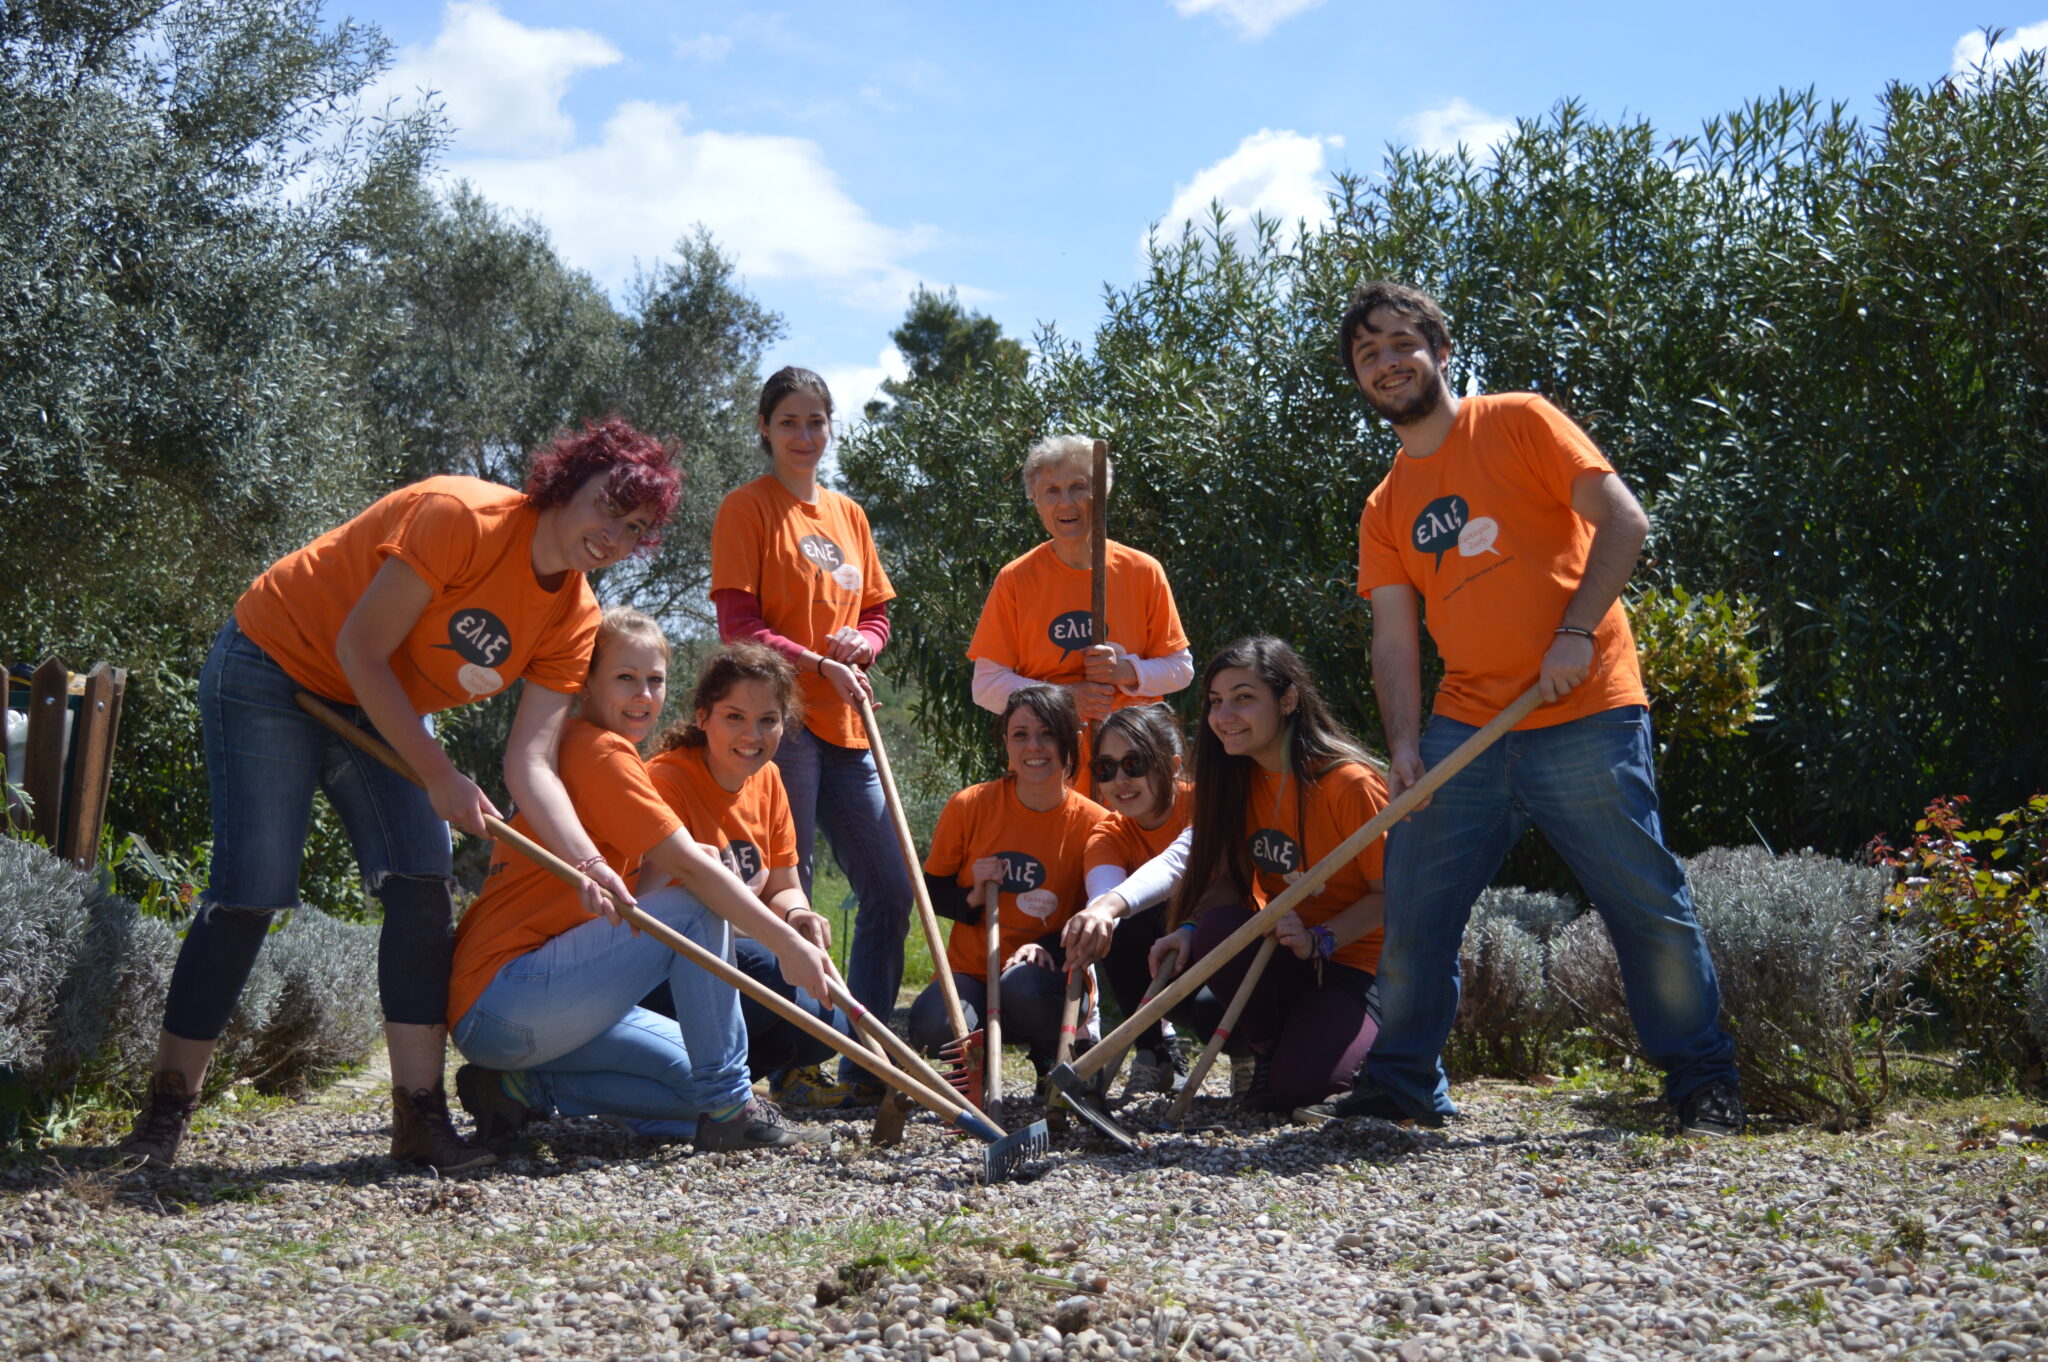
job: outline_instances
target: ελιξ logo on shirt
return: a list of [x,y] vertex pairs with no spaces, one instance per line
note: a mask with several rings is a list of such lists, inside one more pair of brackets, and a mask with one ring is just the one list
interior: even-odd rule
[[507,685],[497,666],[511,655],[512,645],[509,630],[502,620],[487,608],[471,606],[458,609],[449,618],[449,643],[432,645],[436,648],[455,651],[464,661],[457,674],[457,680],[472,698],[494,694]]
[[726,843],[720,850],[721,859],[729,870],[751,889],[759,889],[765,881],[764,858],[758,846],[742,837]]
[[1302,848],[1295,838],[1283,831],[1271,828],[1263,828],[1254,832],[1249,839],[1250,850],[1253,861],[1263,871],[1289,877],[1302,870]]
[[821,535],[805,535],[799,541],[799,547],[805,558],[814,564],[844,590],[856,591],[861,587],[862,576],[858,566],[849,561],[844,551],[833,541]]
[[1061,649],[1063,662],[1067,653],[1092,646],[1092,611],[1078,610],[1059,614],[1050,621],[1048,628],[1048,638],[1057,647]]
[[1417,551],[1435,556],[1437,569],[1441,568],[1444,555],[1455,547],[1461,557],[1473,557],[1487,552],[1500,553],[1494,546],[1500,534],[1499,521],[1487,516],[1473,517],[1464,498],[1454,494],[1434,499],[1422,508],[1412,527],[1412,541]]

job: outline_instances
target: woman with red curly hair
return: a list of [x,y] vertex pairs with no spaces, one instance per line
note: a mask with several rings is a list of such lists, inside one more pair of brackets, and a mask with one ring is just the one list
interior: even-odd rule
[[[488,697],[525,678],[504,761],[505,786],[541,841],[584,870],[583,907],[601,913],[603,890],[630,902],[627,886],[605,864],[566,798],[556,753],[572,701],[584,682],[601,615],[585,575],[652,549],[679,496],[681,476],[664,444],[613,418],[561,436],[535,457],[525,493],[471,477],[436,476],[391,492],[356,517],[273,564],[243,594],[203,665],[198,695],[211,794],[213,843],[209,882],[174,966],[148,1099],[121,1151],[152,1165],[174,1163],[214,1052],[275,912],[297,905],[299,872],[315,788],[324,790],[348,831],[366,887],[384,906],[377,970],[395,1091],[391,1158],[451,1171],[492,1163],[491,1155],[453,1130],[442,1083],[452,945],[451,824],[481,838],[494,805],[437,744],[426,716]],[[294,702],[304,690],[390,744],[426,783],[424,792],[323,728]]]

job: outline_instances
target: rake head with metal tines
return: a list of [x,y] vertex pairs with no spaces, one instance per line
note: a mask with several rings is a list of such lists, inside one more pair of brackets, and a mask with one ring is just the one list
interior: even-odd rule
[[954,1125],[965,1133],[984,1141],[984,1178],[991,1183],[1011,1179],[1025,1166],[1048,1155],[1050,1146],[1049,1130],[1043,1120],[1004,1135],[977,1111],[964,1108],[954,1120]]
[[1092,1078],[1083,1078],[1075,1072],[1071,1064],[1062,1063],[1054,1067],[1046,1077],[1058,1092],[1062,1103],[1100,1133],[1127,1152],[1140,1152],[1142,1144],[1109,1117],[1104,1106],[1095,1105],[1104,1101],[1104,1096]]

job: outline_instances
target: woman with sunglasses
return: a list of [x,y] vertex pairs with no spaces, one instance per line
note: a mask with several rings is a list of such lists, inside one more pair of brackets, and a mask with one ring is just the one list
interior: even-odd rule
[[[1171,953],[1179,965],[1205,956],[1256,913],[1256,900],[1269,901],[1385,806],[1389,796],[1379,766],[1329,713],[1300,655],[1278,638],[1252,637],[1235,642],[1213,658],[1203,674],[1206,714],[1197,735],[1191,845],[1186,871],[1168,909],[1168,931],[1150,952],[1155,968]],[[1253,1110],[1288,1110],[1312,1104],[1349,1087],[1377,1032],[1378,1002],[1374,984],[1384,922],[1383,839],[1378,839],[1271,929],[1278,946],[1239,1019],[1237,1034],[1250,1048],[1255,1065],[1244,1105]],[[1248,946],[1213,976],[1208,985],[1220,1000],[1234,997],[1258,948]]]
[[[1183,741],[1172,711],[1162,703],[1118,709],[1100,727],[1090,768],[1097,799],[1110,811],[1090,837],[1084,861],[1089,903],[1067,923],[1061,937],[1070,969],[1103,961],[1110,988],[1125,1016],[1137,1010],[1149,981],[1148,953],[1165,929],[1164,894],[1120,894],[1136,873],[1170,849],[1190,824],[1191,790],[1183,779]],[[1135,1041],[1129,1092],[1172,1091],[1182,1069],[1170,1026],[1162,1020]]]
[[[1061,929],[1081,904],[1084,892],[1083,861],[1090,836],[1106,811],[1070,787],[1077,770],[1078,722],[1071,696],[1061,687],[1038,684],[1013,691],[997,727],[1008,773],[958,792],[941,811],[923,871],[935,911],[955,919],[944,967],[951,969],[970,1029],[979,1028],[987,999],[987,939],[982,923],[991,908],[998,914],[1002,960],[1001,995],[1004,1040],[1025,1046],[1040,1076],[1051,1069],[1067,983]],[[909,1021],[910,1041],[926,1053],[935,1053],[953,1038],[941,990],[935,980],[912,1004]],[[997,902],[991,906],[982,897],[988,881],[997,882]]]
[[1033,445],[1022,468],[1023,489],[1044,527],[1048,540],[1000,569],[991,587],[967,654],[976,663],[971,690],[977,705],[1000,714],[1013,690],[1035,682],[1055,683],[1070,691],[1083,722],[1099,722],[1115,709],[1140,704],[1182,690],[1193,676],[1191,653],[1164,570],[1154,557],[1110,540],[1106,546],[1107,603],[1106,640],[1092,640],[1091,528],[1097,499],[1092,488],[1092,439],[1077,435],[1050,436]]

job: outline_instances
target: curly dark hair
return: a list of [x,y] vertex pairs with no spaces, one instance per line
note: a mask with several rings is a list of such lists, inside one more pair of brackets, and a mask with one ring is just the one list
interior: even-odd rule
[[657,751],[706,746],[707,737],[697,720],[697,714],[710,711],[741,682],[756,681],[769,685],[783,714],[783,732],[791,732],[802,721],[803,699],[792,664],[784,656],[758,643],[737,643],[713,653],[699,671],[693,697],[685,712],[662,734],[657,744]]
[[1385,308],[1411,320],[1437,356],[1442,356],[1451,346],[1447,320],[1435,299],[1423,290],[1393,281],[1375,280],[1359,285],[1340,322],[1339,355],[1344,371],[1355,385],[1357,381],[1353,351],[1356,334],[1376,309]]
[[586,423],[579,431],[565,431],[533,456],[525,492],[536,507],[543,510],[567,503],[592,477],[606,477],[604,492],[621,508],[645,510],[652,522],[633,551],[636,556],[648,555],[660,544],[660,527],[670,518],[679,500],[684,476],[670,446],[615,416]]

